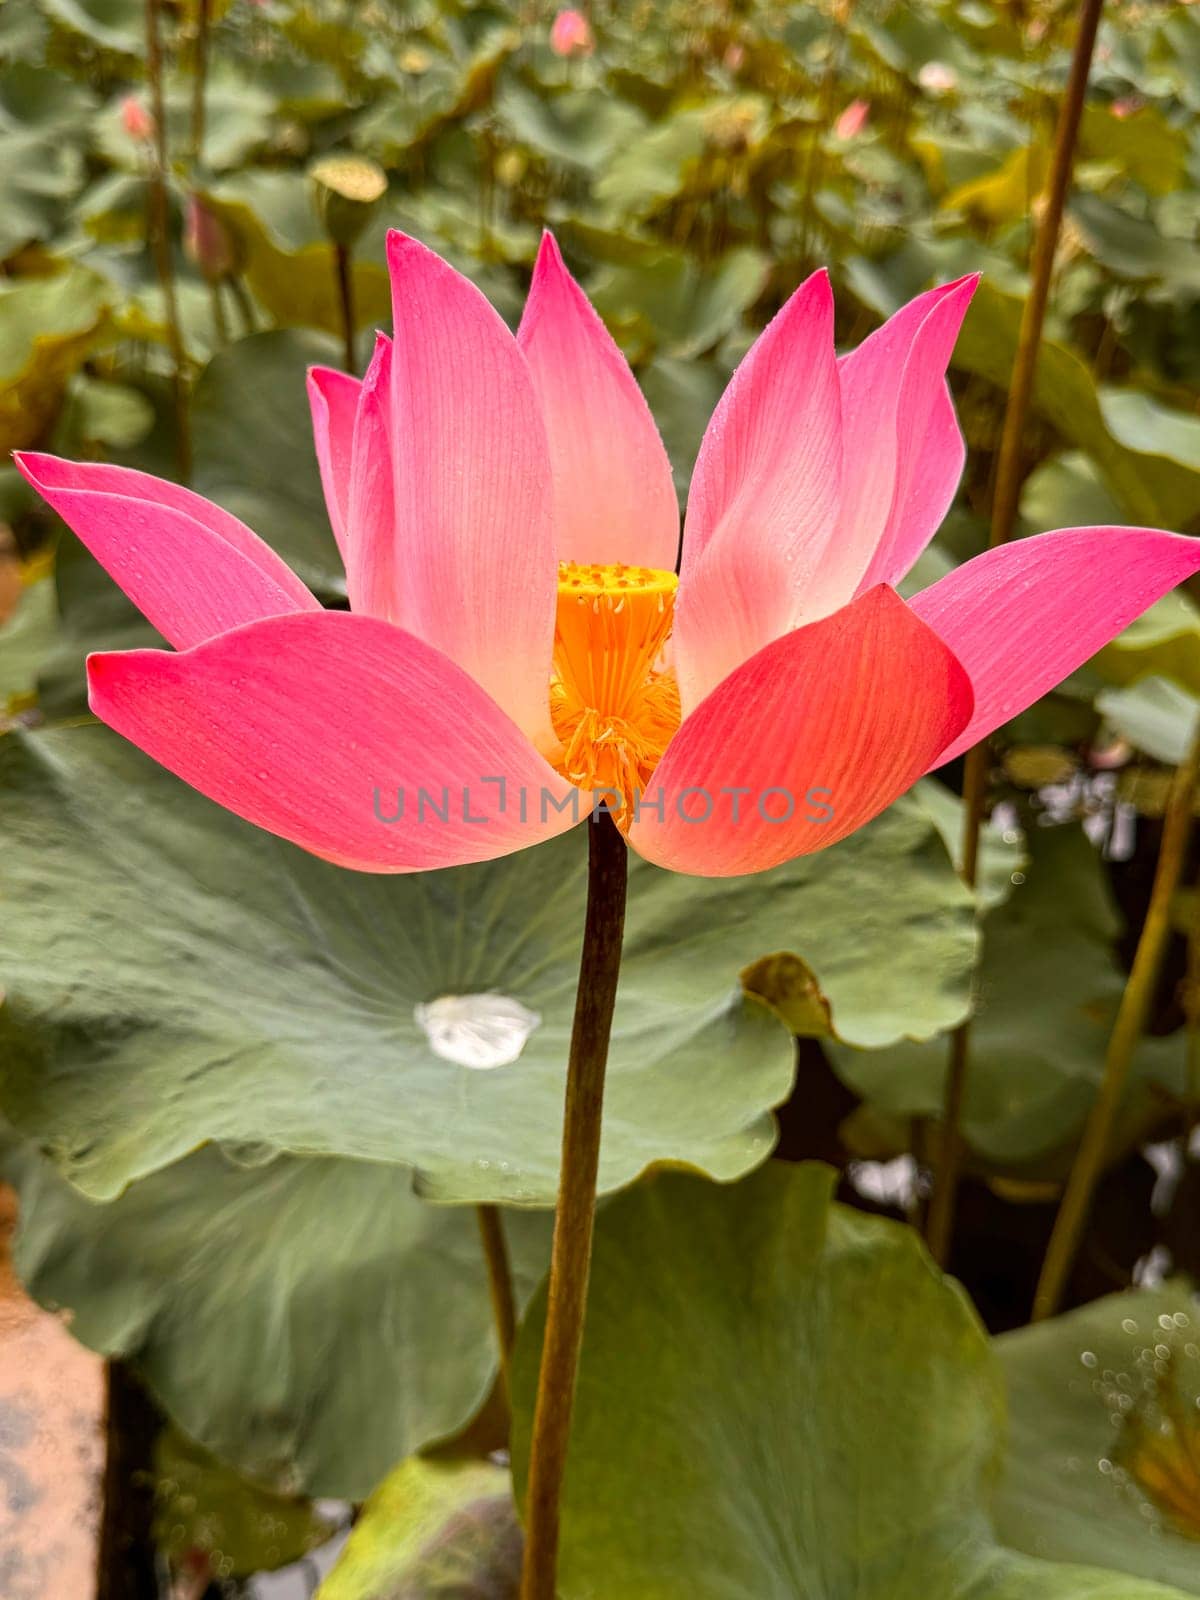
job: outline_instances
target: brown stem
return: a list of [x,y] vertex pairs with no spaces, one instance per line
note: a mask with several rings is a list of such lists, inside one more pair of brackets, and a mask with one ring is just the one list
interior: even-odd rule
[[192,89],[192,124],[191,129],[192,161],[198,167],[203,165],[206,128],[206,97],[211,0],[197,0],[197,29],[194,50]]
[[589,868],[586,919],[568,1067],[560,1178],[549,1281],[547,1315],[531,1435],[525,1514],[525,1545],[520,1600],[555,1600],[560,1508],[578,1364],[582,1345],[595,1211],[605,1072],[621,957],[628,863],[625,841],[607,814],[589,822]]
[[343,337],[345,370],[353,375],[356,371],[354,287],[352,257],[349,247],[340,243],[334,243],[333,250]]
[[155,127],[150,179],[150,223],[151,245],[164,304],[173,370],[173,391],[176,419],[176,455],[178,478],[185,484],[191,477],[191,445],[188,409],[187,359],[179,316],[171,251],[167,186],[167,142],[160,23],[161,0],[145,0],[147,68]]
[[1058,1309],[1077,1251],[1125,1092],[1133,1057],[1149,1008],[1171,928],[1171,905],[1185,861],[1200,770],[1200,735],[1173,777],[1164,818],[1163,834],[1148,909],[1108,1046],[1102,1081],[1071,1170],[1045,1256],[1033,1304],[1032,1321],[1050,1317]]
[[[1082,0],[1068,83],[1059,113],[1044,210],[1037,228],[1029,294],[1024,306],[999,447],[988,548],[1000,546],[1012,536],[1022,484],[1021,447],[1035,379],[1056,250],[1073,169],[1076,144],[1103,0]],[[932,1254],[944,1266],[951,1250],[956,1197],[965,1152],[959,1126],[969,1070],[970,1018],[952,1034],[944,1098],[941,1140],[926,1234]],[[967,752],[964,770],[964,818],[962,876],[971,889],[976,887],[980,837],[986,796],[988,759],[986,744],[982,742]]]
[[160,1592],[153,1535],[154,1501],[154,1448],[163,1420],[149,1395],[123,1362],[115,1360],[108,1363],[106,1378],[105,1456],[97,1568],[97,1600],[156,1600]]
[[506,1409],[511,1417],[511,1362],[516,1330],[516,1309],[509,1255],[499,1207],[489,1204],[480,1204],[476,1208],[486,1266],[499,1354],[501,1388]]

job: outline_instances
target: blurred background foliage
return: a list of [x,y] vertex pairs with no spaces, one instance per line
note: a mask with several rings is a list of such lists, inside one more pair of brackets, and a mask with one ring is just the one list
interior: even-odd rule
[[[371,1154],[333,1114],[325,1167],[305,1148],[274,1160],[257,1123],[222,1154],[123,1152],[135,1186],[105,1214],[68,1186],[108,1119],[65,1072],[50,1096],[29,1087],[63,987],[107,1018],[97,1055],[129,1078],[143,1032],[181,1027],[179,1011],[122,983],[70,965],[72,935],[104,901],[133,923],[175,851],[132,807],[100,851],[72,816],[129,758],[97,731],[65,754],[39,730],[81,720],[85,652],[154,641],[150,628],[6,463],[9,450],[31,446],[180,477],[244,517],[333,605],[346,599],[313,459],[302,376],[311,362],[365,362],[373,327],[389,321],[383,234],[402,227],[450,258],[516,323],[542,228],[549,226],[635,368],[662,428],[683,497],[703,427],[736,361],[791,290],[818,264],[831,270],[844,349],[929,283],[983,271],[950,371],[969,460],[955,508],[908,586],[916,589],[983,548],[1032,241],[1078,8],[1051,0],[594,1],[588,39],[561,53],[546,5],[379,0],[163,0],[161,104],[146,71],[146,0],[3,0],[0,30],[0,726],[14,735],[0,795],[0,849],[26,862],[5,877],[42,928],[0,934],[0,983],[11,989],[0,1110],[18,1126],[3,1164],[28,1210],[18,1265],[40,1299],[73,1306],[81,1338],[137,1364],[176,1421],[276,1494],[365,1492],[360,1420],[396,1369],[449,1395],[435,1425],[408,1414],[371,1440],[371,1467],[467,1423],[491,1369],[481,1284],[444,1283],[456,1341],[410,1326],[362,1337],[351,1404],[314,1422],[312,1360],[280,1363],[265,1404],[283,1441],[268,1473],[240,1428],[236,1351],[263,1338],[253,1304],[292,1307],[261,1348],[256,1383],[293,1341],[324,1358],[339,1340],[310,1302],[339,1277],[391,1305]],[[948,1031],[974,1006],[974,1054],[963,1119],[969,1161],[952,1264],[993,1334],[1022,1328],[1061,1184],[1099,1082],[1106,1043],[1146,910],[1170,774],[1194,741],[1200,709],[1200,593],[1172,595],[994,740],[977,945],[969,897],[955,879],[960,773],[952,766],[799,884],[820,907],[777,955],[781,898],[712,982],[747,976],[797,1034],[798,1087],[779,1115],[781,1156],[832,1162],[844,1201],[916,1220],[940,1110]],[[1200,532],[1200,6],[1132,0],[1108,7],[1096,52],[1025,448],[1019,534],[1072,524],[1127,522]],[[1110,1401],[1133,1318],[1092,1309],[1114,1379],[1086,1416],[1068,1403],[1081,1352],[1074,1328],[1008,1332],[998,1345],[1018,1403],[998,1532],[1026,1555],[1094,1560],[1195,1592],[1200,1499],[1192,1434],[1166,1468],[1127,1469],[1108,1447],[1128,1408]],[[1193,1134],[1200,1112],[1200,917],[1193,841],[1144,1038],[1069,1299],[1077,1305],[1139,1283],[1151,1318],[1186,1315],[1148,1285],[1200,1271]],[[304,1228],[312,1250],[269,1256],[249,1303],[218,1270],[190,1274],[191,1312],[175,1319],[160,1302],[165,1276],[103,1295],[132,1262],[179,1255],[181,1237],[222,1239],[252,1195],[265,1229]],[[1118,1465],[1123,1511],[1147,1537],[1093,1541],[1113,1515],[1106,1482],[1068,1482],[1062,1517],[1032,1519],[1022,1498],[1029,1471],[1083,1457]],[[206,916],[180,895],[148,918],[136,976],[155,985]],[[246,834],[198,803],[163,800],[197,860],[229,860]],[[262,1513],[269,1529],[228,1571],[287,1560],[318,1534],[290,1499]],[[422,1506],[496,1495],[471,1469],[417,1471]],[[1200,1383],[1193,1347],[1149,1361],[1148,1392]],[[171,1558],[244,1539],[245,1517],[227,1509]],[[309,1218],[342,1189],[357,1196],[323,1247]],[[410,1248],[423,1283],[438,1228],[412,1213]],[[190,1340],[208,1326],[238,1329],[226,1348],[214,1334],[199,1388]],[[252,887],[224,889],[252,923],[275,915]],[[169,1438],[175,1479],[202,1475],[184,1435]],[[131,1255],[90,1279],[98,1220],[108,1248]],[[1014,1564],[995,1594],[1050,1594]],[[421,1211],[402,1168],[387,1205]],[[137,782],[144,805],[169,782],[157,773]],[[366,928],[376,890],[356,887]],[[368,938],[356,960],[383,970]]]

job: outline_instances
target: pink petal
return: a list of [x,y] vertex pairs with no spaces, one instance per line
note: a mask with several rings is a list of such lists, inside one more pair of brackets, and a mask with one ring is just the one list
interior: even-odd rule
[[517,339],[532,371],[548,433],[553,474],[557,552],[559,561],[621,563],[674,571],[679,543],[679,511],[669,463],[653,417],[625,359],[578,284],[568,272],[553,236],[544,234]]
[[1006,544],[968,561],[913,598],[910,608],[944,640],[967,668],[975,693],[975,715],[934,764],[946,762],[1029,706],[1085,662],[1160,597],[1200,569],[1200,540],[1160,531],[1125,527],[1095,527],[1058,530]]
[[[921,624],[894,591],[881,586],[833,614],[773,641],[741,666],[687,717],[654,773],[629,839],[642,855],[670,869],[706,876],[726,876],[759,871],[834,843],[868,822],[910,786],[968,721],[972,707],[971,685],[960,664],[932,630]],[[649,807],[662,792],[665,816],[661,822]],[[735,821],[733,789],[740,789],[739,819]]]
[[344,562],[348,562],[347,524],[353,428],[361,385],[358,379],[337,369],[314,367],[309,370],[307,384],[316,452],[323,491],[332,529]]
[[966,451],[944,377],[963,320],[980,278],[975,274],[929,291],[908,304],[840,363],[846,438],[855,444],[846,456],[843,509],[838,533],[864,562],[858,592],[881,582],[893,584],[903,578],[936,531],[955,495]]
[[510,331],[477,288],[419,242],[393,231],[387,239],[394,317],[392,409],[397,528],[403,531],[405,550],[401,612],[404,626],[441,650],[472,675],[532,738],[551,743],[548,694],[557,584],[552,508],[552,481],[546,433],[529,369]]
[[237,518],[188,489],[125,467],[73,463],[47,454],[24,452],[13,457],[28,482],[42,495],[154,626],[171,643],[183,649],[244,623],[280,613],[320,609],[319,602],[279,557]]
[[355,611],[398,621],[401,611],[402,578],[399,571],[391,440],[392,343],[381,333],[360,390],[354,428],[347,517],[349,551],[347,561],[348,590],[351,608]]
[[675,640],[684,710],[697,702],[739,663],[796,624],[834,528],[840,493],[842,441],[839,385],[833,345],[833,303],[827,275],[819,271],[800,287],[761,335],[734,374],[710,422],[699,452],[687,509]]
[[[380,620],[339,611],[278,617],[249,625],[179,654],[142,650],[89,657],[90,705],[97,716],[183,780],[234,813],[339,865],[368,871],[405,872],[491,859],[563,832],[582,813],[563,803],[578,795],[541,759],[520,730],[459,667],[428,645]],[[520,793],[525,792],[528,821],[521,818]],[[398,808],[403,793],[404,816],[389,824]]]

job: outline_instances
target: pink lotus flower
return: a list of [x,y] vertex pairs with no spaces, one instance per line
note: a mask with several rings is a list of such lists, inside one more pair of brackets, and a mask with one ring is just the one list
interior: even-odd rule
[[[1019,540],[969,561],[906,603],[895,591],[950,506],[965,454],[943,373],[976,281],[967,277],[919,295],[848,356],[834,355],[832,291],[823,271],[798,288],[738,367],[709,425],[693,474],[678,580],[679,516],[669,463],[648,408],[622,355],[546,236],[516,338],[473,285],[413,239],[389,236],[395,338],[380,337],[364,380],[321,368],[309,376],[317,455],[334,532],[345,563],[351,611],[326,611],[290,569],[236,517],[187,490],[128,469],[22,454],[19,467],[176,649],[93,654],[87,666],[96,715],[197,789],[241,816],[338,864],[370,871],[409,871],[493,858],[561,832],[580,814],[571,802],[598,785],[647,795],[620,815],[632,846],[661,866],[710,876],[752,872],[831,844],[869,821],[919,778],[1007,721],[1085,661],[1154,600],[1200,568],[1200,541],[1142,528],[1074,528]],[[420,788],[447,808],[419,808]]]
[[557,54],[564,57],[576,54],[590,54],[594,48],[594,38],[589,19],[576,9],[565,9],[557,13],[551,28],[549,39],[551,49]]
[[1134,116],[1143,108],[1145,101],[1141,96],[1134,94],[1113,101],[1109,108],[1111,116],[1119,120],[1126,120]]
[[834,133],[837,138],[844,141],[852,140],[860,134],[868,121],[870,113],[870,103],[860,98],[853,100],[841,113],[834,123]]
[[135,95],[127,95],[122,99],[120,107],[121,122],[125,132],[129,137],[139,141],[149,141],[154,136],[155,128],[154,118]]

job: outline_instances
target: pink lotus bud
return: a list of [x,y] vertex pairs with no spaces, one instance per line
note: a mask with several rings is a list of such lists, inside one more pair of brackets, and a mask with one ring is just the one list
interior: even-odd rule
[[137,97],[131,94],[122,99],[120,110],[121,119],[124,130],[131,138],[141,141],[149,141],[154,137],[155,125],[153,117]]
[[861,133],[869,118],[870,106],[868,101],[861,99],[854,99],[839,115],[834,125],[834,133],[839,140],[848,141],[854,139]]
[[184,245],[188,257],[196,264],[207,281],[216,282],[231,275],[238,265],[235,243],[226,224],[197,196],[193,194],[188,197],[185,222]]
[[738,72],[745,62],[745,47],[739,43],[729,43],[724,55],[724,65],[731,72]]
[[938,61],[930,61],[923,65],[917,75],[917,81],[920,87],[928,93],[937,95],[946,93],[954,89],[958,82],[957,72],[948,64]]
[[1110,114],[1119,120],[1125,120],[1133,116],[1142,109],[1145,102],[1141,96],[1135,94],[1120,98],[1110,105]]
[[558,13],[551,28],[549,39],[551,49],[557,54],[564,57],[576,54],[590,54],[594,48],[594,38],[590,24],[586,16],[578,10],[566,9]]

